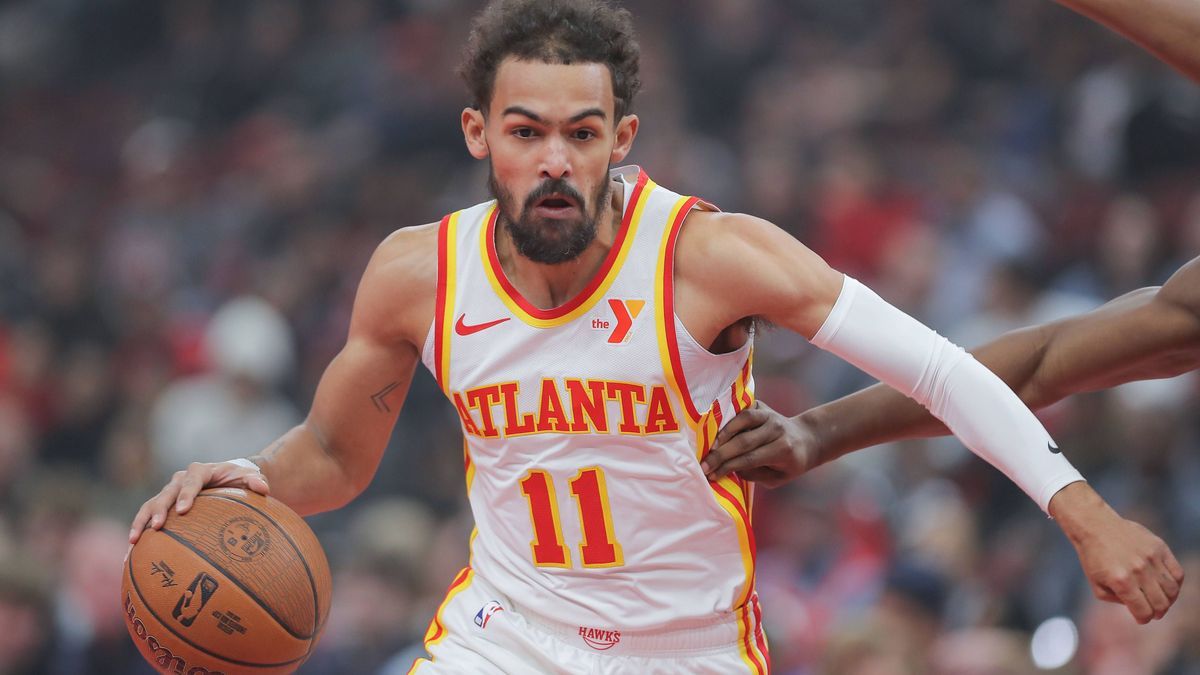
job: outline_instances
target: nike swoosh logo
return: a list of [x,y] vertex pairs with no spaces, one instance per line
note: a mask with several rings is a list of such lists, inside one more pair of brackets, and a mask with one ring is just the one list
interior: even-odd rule
[[506,317],[492,321],[473,325],[469,325],[464,322],[465,314],[459,316],[455,326],[455,332],[461,336],[467,336],[487,329],[508,321],[512,317]]
[[1061,454],[1061,450],[1052,442],[1054,441],[1048,441],[1047,445],[1050,452],[1056,454]]

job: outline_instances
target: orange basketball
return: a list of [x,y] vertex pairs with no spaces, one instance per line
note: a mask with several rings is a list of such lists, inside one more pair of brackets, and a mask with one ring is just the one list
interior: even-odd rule
[[201,491],[189,512],[181,516],[171,510],[162,529],[145,531],[130,553],[123,578],[121,599],[128,631],[144,657],[161,672],[185,675],[292,673],[310,656],[329,611],[332,580],[325,555],[316,537],[301,518],[278,500],[235,487]]

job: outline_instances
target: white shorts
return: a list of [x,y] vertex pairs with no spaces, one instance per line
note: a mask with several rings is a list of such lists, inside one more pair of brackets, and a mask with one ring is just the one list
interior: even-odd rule
[[426,634],[425,645],[430,658],[417,659],[409,673],[419,675],[527,675],[531,673],[597,675],[635,674],[640,675],[725,675],[736,674],[767,675],[769,668],[765,638],[762,634],[757,596],[753,593],[747,607],[705,626],[664,632],[642,633],[562,625],[535,618],[468,568],[459,573]]

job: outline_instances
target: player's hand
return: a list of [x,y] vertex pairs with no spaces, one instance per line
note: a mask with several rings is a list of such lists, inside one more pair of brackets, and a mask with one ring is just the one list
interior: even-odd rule
[[1177,598],[1184,578],[1183,569],[1164,541],[1140,524],[1120,517],[1084,482],[1068,485],[1051,500],[1051,511],[1075,547],[1094,594],[1098,599],[1124,605],[1139,624],[1162,618]]
[[740,412],[721,429],[710,452],[703,458],[701,467],[709,481],[715,481],[732,472],[737,472],[741,477],[772,487],[778,486],[802,474],[812,467],[816,456],[817,440],[811,429],[797,418],[790,418],[775,411],[758,400],[752,406]]
[[205,487],[242,487],[263,495],[269,494],[269,488],[265,477],[260,471],[231,462],[193,463],[185,470],[176,472],[169,483],[156,495],[143,504],[134,518],[129,535],[130,545],[136,544],[145,528],[160,529],[165,522],[168,511],[173,507],[178,514],[186,513],[190,508],[196,495]]

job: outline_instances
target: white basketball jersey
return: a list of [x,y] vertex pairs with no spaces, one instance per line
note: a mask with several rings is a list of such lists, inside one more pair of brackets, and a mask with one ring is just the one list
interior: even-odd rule
[[751,343],[723,355],[713,355],[691,337],[673,312],[672,261],[679,228],[690,209],[711,207],[656,185],[637,167],[614,170],[614,178],[625,181],[624,215],[612,248],[600,270],[581,293],[560,307],[541,310],[525,300],[504,275],[493,244],[498,212],[493,201],[448,215],[440,224],[437,314],[422,357],[459,413],[463,425],[469,497],[477,529],[472,541],[472,569],[537,617],[590,630],[601,645],[615,631],[655,631],[694,627],[740,612],[748,626],[754,579],[754,543],[750,523],[752,485],[732,476],[710,485],[698,466],[721,425],[752,402]]

